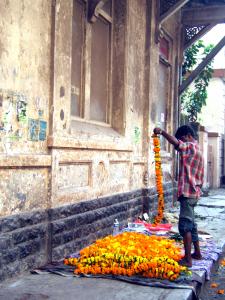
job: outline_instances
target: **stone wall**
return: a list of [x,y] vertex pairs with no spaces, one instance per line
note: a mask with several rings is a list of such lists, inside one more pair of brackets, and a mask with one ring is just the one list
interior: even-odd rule
[[[91,200],[47,210],[21,214],[16,215],[0,219],[0,250],[1,248],[0,263],[1,268],[0,275],[0,281],[18,275],[23,272],[42,266],[48,262],[62,259],[67,255],[78,251],[96,240],[112,233],[112,228],[115,217],[119,220],[121,228],[127,225],[127,221],[133,221],[144,212],[156,213],[157,209],[157,195],[155,189],[141,189],[127,193],[123,193]],[[174,188],[170,183],[165,186],[165,197],[166,207],[171,207]]]
[[50,212],[52,228],[52,259],[57,260],[70,253],[75,252],[99,238],[112,234],[112,227],[115,217],[119,220],[121,226],[127,224],[127,220],[132,220],[142,213],[143,209],[143,194],[142,189],[129,193],[110,196],[61,207],[51,210]]
[[15,215],[0,219],[0,247],[1,251],[0,256],[0,280],[15,276],[23,272],[44,264],[47,262],[48,221],[48,216],[46,211],[37,211],[35,212]]

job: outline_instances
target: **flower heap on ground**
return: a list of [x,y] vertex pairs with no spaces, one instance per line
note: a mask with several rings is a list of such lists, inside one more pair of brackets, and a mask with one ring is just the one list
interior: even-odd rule
[[153,135],[153,143],[154,147],[153,149],[154,153],[155,167],[155,171],[156,187],[158,195],[158,209],[156,217],[154,219],[154,225],[156,225],[160,224],[163,218],[164,208],[164,196],[163,185],[162,170],[161,166],[160,147],[160,139],[158,135],[154,134]]
[[68,265],[74,265],[75,267],[74,274],[91,274],[95,275],[100,274],[108,274],[130,276],[140,275],[144,277],[165,279],[174,280],[183,272],[187,272],[187,268],[179,265],[177,261],[181,260],[181,251],[180,247],[176,245],[174,240],[170,240],[159,236],[148,236],[140,233],[130,232],[125,232],[115,236],[109,236],[98,240],[94,243],[80,251],[80,258],[68,258],[64,260],[64,263]]

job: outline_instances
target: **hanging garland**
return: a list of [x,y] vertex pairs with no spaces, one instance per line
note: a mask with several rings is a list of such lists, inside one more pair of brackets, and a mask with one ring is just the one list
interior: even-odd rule
[[155,167],[155,171],[156,187],[158,195],[158,209],[157,214],[154,220],[154,224],[156,225],[160,224],[163,218],[164,208],[164,198],[163,181],[161,164],[160,149],[160,139],[158,135],[154,134],[153,135],[153,143],[154,147],[153,149],[154,153]]
[[144,277],[166,279],[174,281],[183,273],[189,275],[187,267],[180,266],[178,262],[182,258],[180,246],[176,245],[174,240],[170,240],[163,237],[153,236],[147,236],[141,233],[125,232],[116,236],[109,236],[98,240],[94,243],[80,251],[80,256],[77,258],[68,258],[64,259],[64,264],[76,266],[75,267],[74,273],[78,275],[83,274],[91,274],[95,275],[100,274],[108,274],[130,276],[140,275]]

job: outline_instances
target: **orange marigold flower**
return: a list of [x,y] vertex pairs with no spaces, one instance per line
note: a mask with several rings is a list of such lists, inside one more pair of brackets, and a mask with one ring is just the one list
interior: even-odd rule
[[220,264],[223,266],[225,266],[225,259],[221,260]]
[[218,284],[216,283],[211,283],[210,287],[213,288],[217,288],[218,286]]

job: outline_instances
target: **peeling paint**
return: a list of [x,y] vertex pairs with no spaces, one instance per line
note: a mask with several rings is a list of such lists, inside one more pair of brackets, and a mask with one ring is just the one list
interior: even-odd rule
[[20,169],[12,170],[14,169],[2,170],[0,168],[0,206],[2,208],[0,212],[0,216],[5,215],[9,215],[15,213],[29,211],[42,208],[43,209],[47,207],[46,198],[47,200],[48,184],[48,171],[44,169],[36,169],[25,170]]
[[27,195],[23,193],[17,193],[16,196],[19,200],[24,202],[25,200],[26,202],[27,196]]

